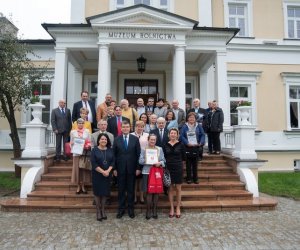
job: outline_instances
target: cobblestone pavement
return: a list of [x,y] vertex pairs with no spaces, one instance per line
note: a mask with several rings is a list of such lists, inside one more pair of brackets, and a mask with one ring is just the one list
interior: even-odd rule
[[210,213],[184,212],[180,219],[173,218],[169,219],[167,214],[159,214],[159,220],[145,220],[144,214],[138,214],[134,220],[126,216],[121,219],[115,219],[115,213],[108,214],[108,220],[104,222],[96,222],[94,213],[54,213],[38,212],[24,213],[0,212],[0,249],[231,249],[300,249],[300,201],[278,197],[279,205],[275,211],[227,212]]

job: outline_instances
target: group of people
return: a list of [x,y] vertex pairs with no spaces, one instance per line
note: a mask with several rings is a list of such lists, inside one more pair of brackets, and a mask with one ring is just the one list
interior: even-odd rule
[[[52,110],[51,119],[52,128],[56,136],[56,160],[68,160],[67,155],[61,154],[62,146],[66,144],[69,139],[72,148],[77,137],[86,140],[84,153],[90,151],[91,173],[85,169],[79,168],[79,161],[82,155],[73,153],[72,183],[77,184],[76,194],[87,193],[85,184],[92,181],[93,191],[97,213],[97,220],[101,221],[107,219],[105,208],[110,193],[112,176],[117,179],[118,197],[118,209],[117,218],[122,218],[125,213],[126,209],[130,218],[135,218],[134,205],[138,202],[144,204],[146,199],[146,219],[158,218],[157,209],[159,194],[149,192],[148,184],[149,174],[152,167],[168,169],[170,173],[171,184],[167,191],[170,203],[169,218],[180,218],[181,214],[180,208],[181,202],[181,186],[183,182],[183,165],[186,164],[186,182],[198,184],[198,161],[202,159],[203,149],[205,142],[205,132],[208,135],[208,154],[220,154],[220,134],[223,129],[223,111],[218,106],[216,101],[210,102],[207,109],[201,108],[199,99],[193,99],[193,108],[186,111],[180,108],[177,100],[173,100],[170,104],[159,98],[155,106],[154,98],[149,98],[146,106],[144,100],[139,98],[135,107],[129,105],[128,100],[122,99],[119,106],[109,93],[105,96],[105,101],[95,108],[94,103],[89,100],[87,91],[82,91],[81,96],[81,101],[74,103],[72,115],[64,100],[60,100],[58,108]],[[157,151],[157,162],[149,164],[147,160],[148,149]],[[176,207],[174,207],[174,196],[176,196]]]

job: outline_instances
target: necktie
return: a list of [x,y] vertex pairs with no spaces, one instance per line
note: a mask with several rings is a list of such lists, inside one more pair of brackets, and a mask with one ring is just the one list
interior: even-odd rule
[[117,125],[118,135],[121,135],[122,131],[121,133],[121,118],[119,117],[117,117]]
[[127,136],[126,134],[124,140],[125,149],[127,150],[128,145]]
[[85,107],[87,110],[87,103],[88,102],[84,101]]
[[161,141],[163,140],[163,129],[160,129],[160,133]]
[[63,108],[61,110],[62,115],[65,115],[65,112]]

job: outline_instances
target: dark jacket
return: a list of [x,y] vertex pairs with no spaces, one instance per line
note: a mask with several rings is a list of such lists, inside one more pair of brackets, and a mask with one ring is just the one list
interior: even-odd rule
[[222,132],[223,130],[224,115],[222,110],[221,108],[217,108],[215,111],[216,112],[210,111],[208,114],[206,128],[206,132]]
[[[73,123],[74,122],[78,119],[80,118],[80,110],[83,106],[82,104],[82,100],[79,101],[73,104],[72,119]],[[96,111],[94,102],[93,102],[89,100],[88,102],[91,109],[91,111],[93,119],[92,128],[97,128]]]
[[195,111],[195,108],[191,108],[188,112],[187,114],[191,113],[192,111],[196,113],[197,119],[196,119],[198,123],[201,123],[202,124],[207,115],[207,114],[206,110],[202,108],[198,108],[198,112]]
[[[201,125],[199,124],[197,124],[197,126],[195,130],[197,140],[198,144],[204,145],[205,143],[205,134],[203,129]],[[187,125],[185,123],[180,132],[180,141],[185,145],[186,145],[190,142],[188,142],[187,133],[189,129]]]
[[161,138],[159,129],[157,128],[153,130],[150,130],[149,134],[155,134],[157,138],[156,145],[157,146],[161,147],[163,148],[169,140],[167,127],[166,129],[165,127],[164,130],[163,138]]
[[58,130],[58,133],[62,133],[67,132],[68,134],[71,130],[72,125],[71,118],[71,113],[69,109],[67,108],[65,108],[65,114],[63,115],[60,108],[56,108],[52,110],[51,117],[51,124],[53,131]]
[[127,149],[125,149],[123,135],[116,137],[113,145],[113,149],[115,158],[115,165],[114,169],[117,170],[117,175],[133,174],[135,175],[137,169],[139,169],[139,165],[138,162],[141,150],[139,140],[136,136],[129,134],[129,140]]
[[[117,120],[116,116],[112,117],[107,120],[108,125],[107,127],[107,131],[113,134],[115,138],[118,136],[118,131]],[[122,121],[128,121],[126,122],[130,123],[130,120],[127,118],[123,116],[122,117]]]

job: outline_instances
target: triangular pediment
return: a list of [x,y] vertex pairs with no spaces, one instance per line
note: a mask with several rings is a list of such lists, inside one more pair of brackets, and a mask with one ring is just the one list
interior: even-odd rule
[[169,12],[158,9],[144,5],[137,5],[121,9],[90,17],[87,18],[87,22],[91,24],[91,26],[104,26],[120,26],[125,27],[150,26],[157,27],[192,28],[199,23],[198,22],[178,15],[173,14]]

